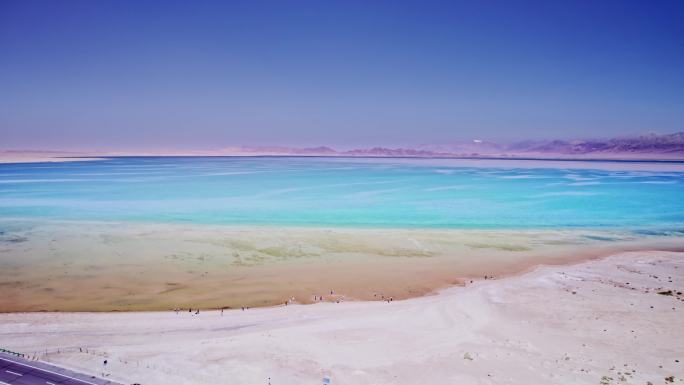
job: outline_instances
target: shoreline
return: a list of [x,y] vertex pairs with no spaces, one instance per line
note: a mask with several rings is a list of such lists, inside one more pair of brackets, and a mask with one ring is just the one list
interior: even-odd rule
[[684,236],[637,236],[616,231],[576,230],[420,230],[285,228],[226,227],[222,226],[153,225],[123,226],[115,224],[50,223],[37,226],[13,235],[19,243],[5,243],[4,275],[0,273],[0,285],[8,294],[0,303],[2,313],[27,312],[119,312],[166,311],[176,308],[210,309],[277,306],[293,299],[297,303],[378,301],[386,297],[395,300],[430,296],[444,289],[488,276],[502,277],[518,276],[541,266],[572,265],[622,252],[647,251],[684,251]]
[[27,155],[9,156],[0,154],[0,165],[26,164],[41,163],[63,163],[83,161],[90,161],[105,160],[109,157],[103,156],[61,156],[39,155]]
[[158,154],[125,154],[115,153],[83,154],[77,153],[73,154],[53,155],[39,153],[13,153],[9,154],[0,152],[0,164],[43,163],[54,163],[104,160],[116,158],[286,158],[339,159],[404,160],[469,161],[505,161],[560,162],[619,163],[655,163],[664,165],[684,163],[684,155],[665,156],[645,153],[641,154],[629,154],[633,156],[623,156],[623,154],[598,154],[603,156],[576,156],[564,154],[555,154],[547,156],[528,154],[523,154],[508,156],[495,155],[487,156],[386,156],[360,155],[317,155],[295,154],[173,154],[166,153]]
[[[405,301],[418,299],[426,297],[439,296],[442,292],[482,282],[521,277],[532,274],[541,269],[550,268],[565,268],[608,259],[617,255],[637,253],[653,254],[658,253],[679,253],[684,254],[684,243],[680,246],[673,246],[668,248],[638,247],[614,247],[609,250],[605,249],[599,252],[586,253],[581,257],[572,258],[572,257],[552,263],[544,262],[532,263],[519,270],[481,277],[467,276],[454,278],[459,281],[442,287],[437,287],[428,292],[414,296],[392,298],[392,301]],[[77,311],[47,310],[25,311],[0,311],[0,315],[7,314],[120,314],[166,313],[172,311],[183,311],[188,309],[180,308],[176,309],[168,308],[169,309],[119,310],[89,310]],[[324,303],[362,303],[387,302],[387,299],[346,298],[342,301],[329,300],[306,302],[292,302],[292,305],[309,306]],[[203,312],[236,311],[241,309],[230,307],[211,307],[203,308],[192,308]],[[278,308],[288,306],[283,303],[250,307],[244,309],[261,309]]]
[[[324,376],[332,378],[334,383],[377,384],[413,384],[421,378],[430,382],[453,381],[471,383],[484,380],[517,384],[550,382],[559,384],[600,383],[605,377],[628,383],[660,383],[672,374],[677,382],[684,378],[684,352],[679,345],[684,324],[680,316],[684,297],[677,293],[684,288],[684,253],[660,252],[630,252],[570,265],[537,267],[525,273],[441,290],[438,294],[389,303],[368,302],[320,303],[310,307],[296,305],[221,312],[216,309],[195,314],[166,312],[67,313],[0,313],[0,335],[7,347],[33,357],[86,372],[99,373],[103,357],[111,361],[108,370],[113,380],[153,384],[176,383],[201,384],[221,373],[237,384],[258,383],[269,376],[279,384],[314,383]],[[673,290],[673,295],[658,295],[661,290]],[[635,351],[630,348],[635,342],[644,348]]]

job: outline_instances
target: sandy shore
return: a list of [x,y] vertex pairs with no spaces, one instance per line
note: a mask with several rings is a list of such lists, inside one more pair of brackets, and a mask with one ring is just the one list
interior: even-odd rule
[[24,313],[0,315],[0,339],[4,347],[34,355],[41,359],[93,373],[102,372],[102,359],[109,359],[107,371],[113,379],[146,384],[205,384],[209,383],[268,384],[321,384],[324,377],[330,377],[333,384],[416,384],[420,383],[481,384],[655,384],[680,383],[684,377],[684,295],[684,253],[662,252],[633,252],[570,266],[544,266],[521,276],[475,282],[464,287],[452,287],[436,295],[402,301],[334,303],[240,310],[201,312],[198,316],[187,312],[107,313]]
[[366,229],[176,225],[120,223],[48,222],[31,223],[3,220],[0,224],[0,287],[5,295],[0,296],[0,312],[35,311],[122,311],[169,310],[177,307],[210,309],[267,306],[279,305],[294,297],[299,303],[313,303],[315,297],[324,296],[324,301],[379,300],[384,296],[401,299],[421,296],[475,278],[516,274],[538,264],[562,264],[629,250],[681,250],[684,244],[681,236],[647,236],[628,232],[585,230],[489,230]]

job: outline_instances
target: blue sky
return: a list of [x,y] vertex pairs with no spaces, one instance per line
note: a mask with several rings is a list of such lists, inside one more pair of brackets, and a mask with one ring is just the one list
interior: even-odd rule
[[376,145],[397,146],[450,142],[478,138],[501,141],[530,139],[604,137],[642,133],[681,131],[684,118],[684,1],[677,1],[382,1],[55,1],[3,0],[0,5],[0,148],[83,149],[210,149],[236,145],[327,145],[343,147]]

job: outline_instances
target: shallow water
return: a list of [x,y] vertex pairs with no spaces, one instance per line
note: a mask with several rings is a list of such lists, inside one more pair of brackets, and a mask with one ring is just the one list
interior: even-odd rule
[[679,231],[684,228],[684,164],[590,162],[544,162],[381,159],[263,157],[136,157],[67,163],[0,164],[0,218],[152,222],[210,224],[335,226],[350,227],[458,228],[632,228],[642,231]]
[[473,278],[517,273],[537,264],[565,263],[627,250],[680,250],[684,248],[683,236],[635,235],[634,231],[590,230],[551,230],[385,229],[286,227],[140,223],[104,223],[77,221],[48,221],[8,220],[3,222],[6,232],[0,239],[0,312],[57,310],[64,311],[159,310],[178,307],[207,308],[278,305],[292,298],[301,303],[311,303],[313,296],[323,296],[326,301],[363,299],[376,300],[388,295],[397,299],[419,296]]
[[159,310],[180,307],[205,308],[276,305],[293,298],[304,304],[327,292],[324,300],[377,299],[384,294],[399,299],[422,295],[473,277],[518,273],[538,263],[563,263],[625,250],[681,250],[684,246],[684,163],[571,162],[414,159],[276,158],[148,158],[117,158],[85,162],[0,165],[0,290],[0,311],[90,310]]

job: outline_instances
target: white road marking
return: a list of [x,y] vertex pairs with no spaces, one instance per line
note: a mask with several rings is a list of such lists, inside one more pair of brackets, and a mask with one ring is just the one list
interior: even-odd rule
[[53,383],[51,383],[53,382],[46,381],[46,384],[51,385],[57,385]]
[[14,372],[9,370],[5,370],[6,372],[10,374],[19,376],[23,376],[22,374]]
[[98,385],[98,384],[80,379],[59,373],[52,371],[24,364],[23,363],[12,360],[5,358],[0,358],[0,360],[2,360],[33,369],[53,374],[66,378],[74,380],[85,384],[94,385]]

